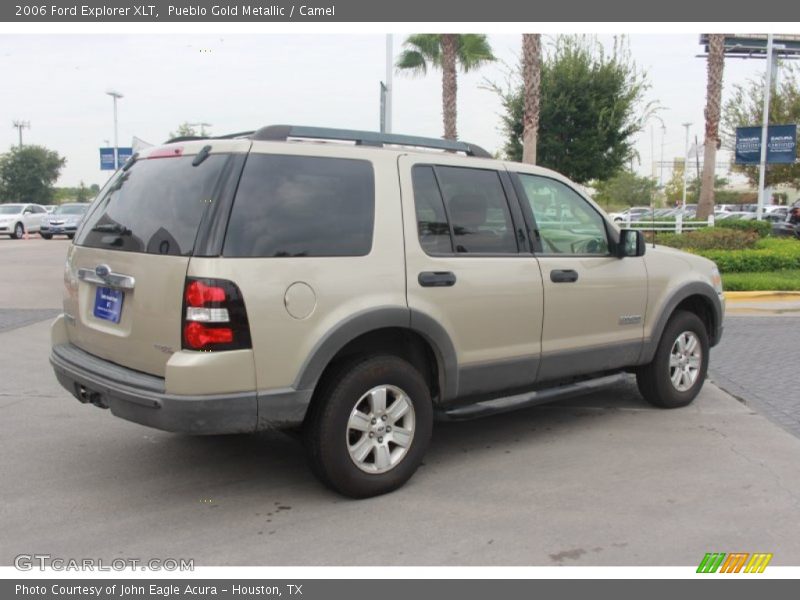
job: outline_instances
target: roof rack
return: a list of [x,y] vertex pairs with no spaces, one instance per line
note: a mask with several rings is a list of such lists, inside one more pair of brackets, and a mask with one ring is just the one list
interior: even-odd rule
[[165,143],[172,143],[203,140],[246,138],[261,141],[286,141],[290,138],[297,138],[346,141],[351,141],[358,145],[382,147],[386,145],[409,146],[436,149],[454,152],[462,152],[468,156],[486,158],[493,156],[480,146],[462,141],[366,131],[287,125],[272,125],[263,127],[255,131],[248,131],[216,136],[181,136],[170,139]]
[[365,131],[286,125],[271,125],[259,129],[252,134],[251,139],[261,141],[285,141],[290,138],[351,141],[358,145],[378,146],[393,145],[429,148],[457,152],[462,152],[469,156],[488,158],[493,158],[486,150],[476,145],[461,141]]

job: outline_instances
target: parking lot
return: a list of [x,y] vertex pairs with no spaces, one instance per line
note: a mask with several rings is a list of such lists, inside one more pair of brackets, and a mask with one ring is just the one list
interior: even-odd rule
[[[15,554],[45,553],[66,558],[192,558],[200,565],[696,565],[706,552],[771,552],[778,566],[800,563],[800,439],[759,412],[759,404],[740,401],[709,383],[691,407],[666,412],[643,404],[631,380],[583,398],[468,422],[437,424],[427,461],[408,485],[391,495],[362,501],[345,500],[322,487],[306,467],[302,446],[293,438],[276,433],[239,436],[195,437],[165,433],[116,419],[107,411],[80,404],[57,384],[48,363],[48,322],[60,304],[64,256],[68,240],[0,240],[0,382],[0,530],[0,565],[12,564]],[[758,324],[729,318],[725,333],[736,340],[739,327],[758,328]]]

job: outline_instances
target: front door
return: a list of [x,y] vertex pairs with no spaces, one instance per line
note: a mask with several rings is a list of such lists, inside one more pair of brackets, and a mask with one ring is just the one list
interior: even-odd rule
[[625,367],[636,363],[642,346],[644,317],[647,305],[647,274],[643,257],[618,258],[610,253],[609,228],[597,208],[573,188],[560,180],[541,175],[517,173],[517,190],[524,196],[523,207],[537,235],[537,256],[541,267],[544,290],[544,320],[542,334],[542,361],[538,380],[544,381]]

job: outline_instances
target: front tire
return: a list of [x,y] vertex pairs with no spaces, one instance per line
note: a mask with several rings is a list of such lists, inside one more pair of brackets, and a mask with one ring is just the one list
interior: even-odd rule
[[708,333],[703,322],[696,314],[685,311],[677,311],[670,319],[663,333],[654,357],[651,363],[640,368],[637,372],[637,384],[642,396],[653,405],[664,408],[674,408],[686,406],[695,399],[703,385],[707,372],[709,357]]
[[11,234],[11,238],[16,239],[20,239],[24,236],[25,232],[24,225],[21,223],[17,223],[14,227],[13,233]]
[[327,485],[341,494],[355,498],[365,498],[390,492],[402,486],[414,473],[420,464],[427,449],[432,431],[433,413],[429,389],[420,373],[409,363],[395,356],[375,356],[344,363],[323,382],[319,397],[315,398],[305,429],[306,446],[313,472]]
[[40,235],[43,239],[48,240],[52,239],[53,235],[51,234],[41,233],[40,231]]

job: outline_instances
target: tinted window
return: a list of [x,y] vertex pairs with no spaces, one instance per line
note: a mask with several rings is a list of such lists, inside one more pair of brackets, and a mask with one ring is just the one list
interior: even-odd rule
[[[438,187],[432,186],[427,172],[421,170],[415,181],[415,200],[417,208],[417,221],[422,245],[429,253],[433,247],[442,252],[450,251],[444,241],[442,222],[446,213],[456,253],[473,254],[504,254],[517,252],[517,244],[505,194],[497,172],[488,170],[438,166],[433,169]],[[444,212],[438,207],[444,198]],[[419,183],[419,197],[417,197],[417,183]]]
[[120,172],[109,182],[93,205],[76,241],[80,245],[154,254],[191,255],[199,224],[206,208],[213,199],[214,188],[227,157],[223,155],[211,155],[197,166],[192,165],[193,157],[147,159],[138,161],[127,172]]
[[223,254],[232,257],[343,256],[364,256],[371,250],[374,215],[374,177],[371,162],[360,160],[280,155],[251,154],[248,158],[238,189],[227,231]]
[[431,254],[452,253],[453,249],[449,227],[442,198],[435,178],[433,168],[429,166],[415,166],[412,171],[415,206],[419,238],[421,245],[425,252]]
[[590,204],[576,192],[561,182],[544,177],[520,174],[520,179],[538,228],[544,254],[607,255],[609,250],[604,220]]

